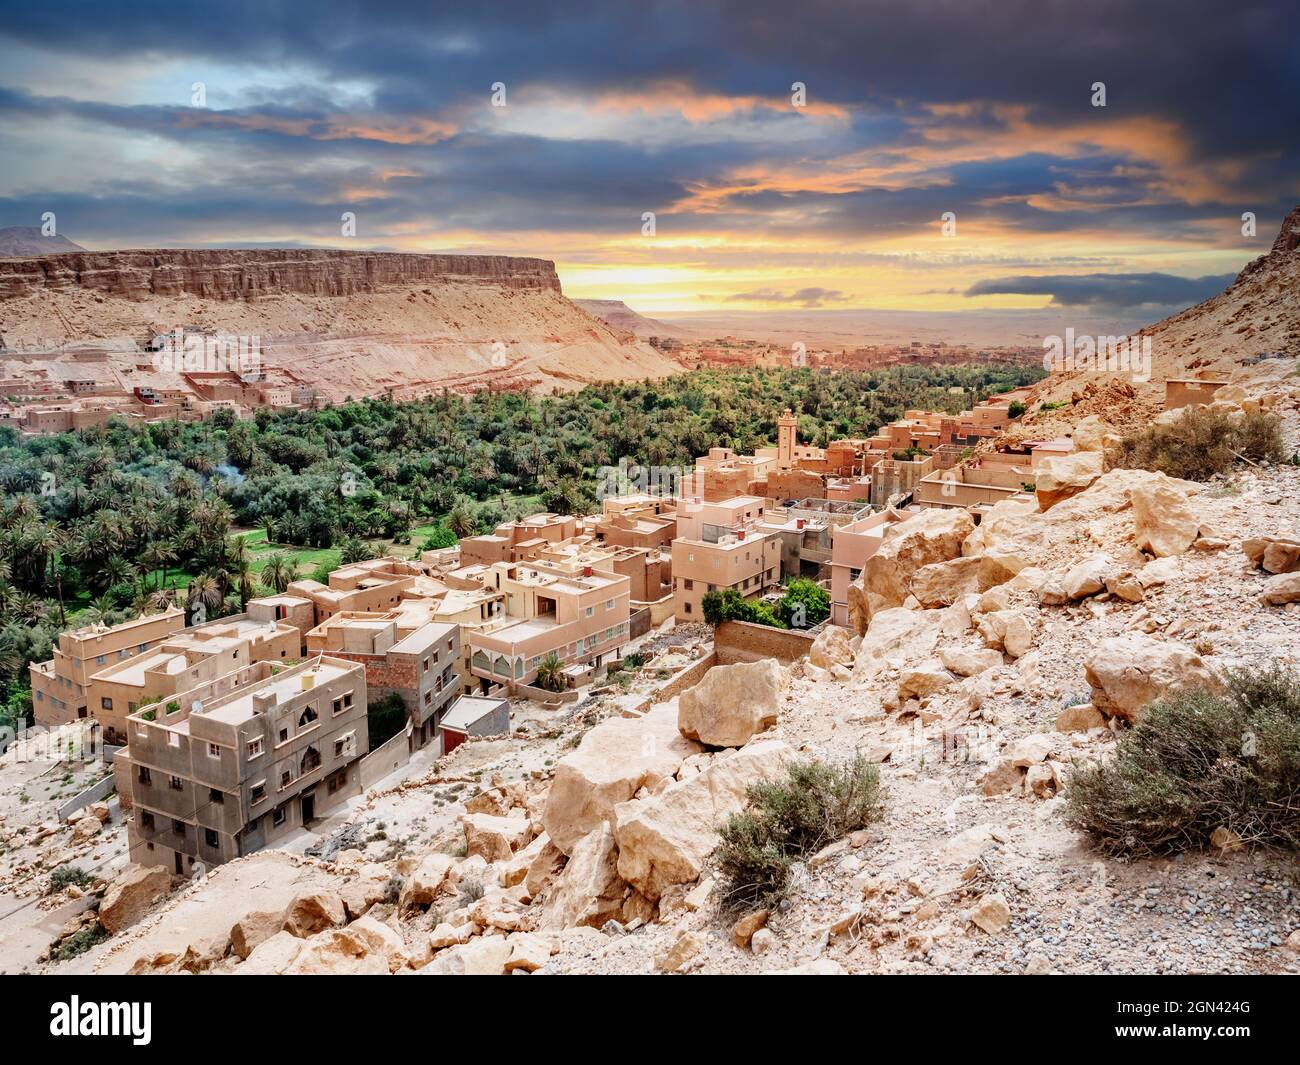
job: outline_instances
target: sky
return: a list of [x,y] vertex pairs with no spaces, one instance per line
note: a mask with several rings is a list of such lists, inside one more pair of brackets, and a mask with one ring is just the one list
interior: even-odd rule
[[[0,3],[0,225],[37,225],[53,211],[59,233],[89,248],[294,246],[530,255],[554,260],[568,296],[621,299],[643,313],[878,308],[930,311],[1049,307],[1156,316],[1217,293],[1248,260],[1268,250],[1283,215],[1300,201],[1300,5],[1215,0],[845,3],[801,1],[583,3],[249,2]],[[1255,235],[1243,233],[1243,212],[1256,215]],[[355,234],[343,234],[343,214],[355,216]]]

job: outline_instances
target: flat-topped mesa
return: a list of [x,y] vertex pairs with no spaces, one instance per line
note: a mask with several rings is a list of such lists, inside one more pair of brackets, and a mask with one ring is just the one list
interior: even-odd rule
[[284,294],[336,297],[375,291],[386,285],[431,282],[481,283],[519,290],[532,289],[562,291],[553,261],[505,256],[450,255],[331,250],[267,249],[227,249],[209,250],[161,249],[100,252],[78,252],[26,258],[0,258],[0,300],[18,298],[45,290],[80,288],[134,300],[157,296],[191,295],[216,300],[248,300]]

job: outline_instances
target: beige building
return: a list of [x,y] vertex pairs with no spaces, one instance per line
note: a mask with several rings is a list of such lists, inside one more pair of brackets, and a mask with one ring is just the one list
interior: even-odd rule
[[197,863],[210,867],[257,850],[312,821],[361,789],[359,761],[368,748],[366,679],[362,664],[331,657],[318,657],[286,669],[264,662],[245,669],[244,683],[231,687],[240,675],[230,676],[129,716],[130,745],[113,759],[118,791],[131,811],[127,829],[131,861],[147,866],[163,865],[179,875],[189,875]]
[[50,661],[31,664],[29,668],[33,698],[33,710],[36,723],[47,727],[69,723],[95,714],[89,707],[89,688],[91,677],[112,663],[120,663],[149,651],[184,628],[185,618],[182,610],[174,608],[111,627],[99,624],[60,634]]
[[307,634],[308,652],[360,663],[365,668],[367,688],[370,700],[392,693],[402,699],[411,727],[411,750],[419,749],[436,738],[440,718],[460,694],[462,661],[460,631],[458,625],[419,620],[410,612],[395,611],[386,613],[342,613],[334,616]]
[[547,544],[571,539],[578,533],[578,519],[571,516],[548,513],[539,513],[516,521],[499,525],[492,534],[460,539],[460,563],[462,567],[476,565],[491,565],[498,562],[516,562],[528,557],[529,553]]
[[565,665],[590,664],[598,668],[607,656],[614,655],[629,639],[630,582],[627,576],[601,572],[588,565],[576,576],[540,563],[499,563],[487,568],[483,586],[505,596],[505,614],[495,625],[470,632],[471,670],[485,692],[494,683],[532,683],[540,662],[553,652]]
[[717,534],[715,539],[691,539],[678,537],[672,544],[672,567],[674,591],[674,614],[679,621],[703,621],[702,599],[706,593],[734,588],[745,598],[754,598],[780,583],[782,560],[782,542],[776,535],[757,533],[741,527]]
[[150,650],[106,667],[90,677],[87,686],[88,713],[103,726],[105,744],[124,745],[130,740],[125,719],[139,708],[201,685],[258,661],[297,661],[301,656],[301,634],[293,625],[272,620],[260,621],[248,613],[182,630]]

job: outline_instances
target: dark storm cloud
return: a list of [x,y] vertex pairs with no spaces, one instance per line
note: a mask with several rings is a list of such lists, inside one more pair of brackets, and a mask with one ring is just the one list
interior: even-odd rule
[[1006,294],[1050,296],[1052,305],[1112,310],[1130,308],[1189,306],[1218,294],[1235,278],[1234,274],[1188,278],[1161,273],[1136,273],[1131,274],[1034,276],[1009,277],[978,282],[964,292],[967,297]]

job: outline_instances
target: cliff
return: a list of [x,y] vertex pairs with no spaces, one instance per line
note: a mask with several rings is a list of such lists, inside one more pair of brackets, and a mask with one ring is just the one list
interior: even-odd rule
[[447,281],[492,283],[515,290],[544,289],[560,292],[560,283],[552,261],[502,256],[461,256],[327,250],[266,249],[252,250],[203,250],[165,249],[103,252],[82,252],[0,259],[0,299],[13,299],[47,290],[79,288],[132,299],[191,295],[214,300],[254,299],[270,295],[289,294],[338,297],[374,291],[391,284]]

